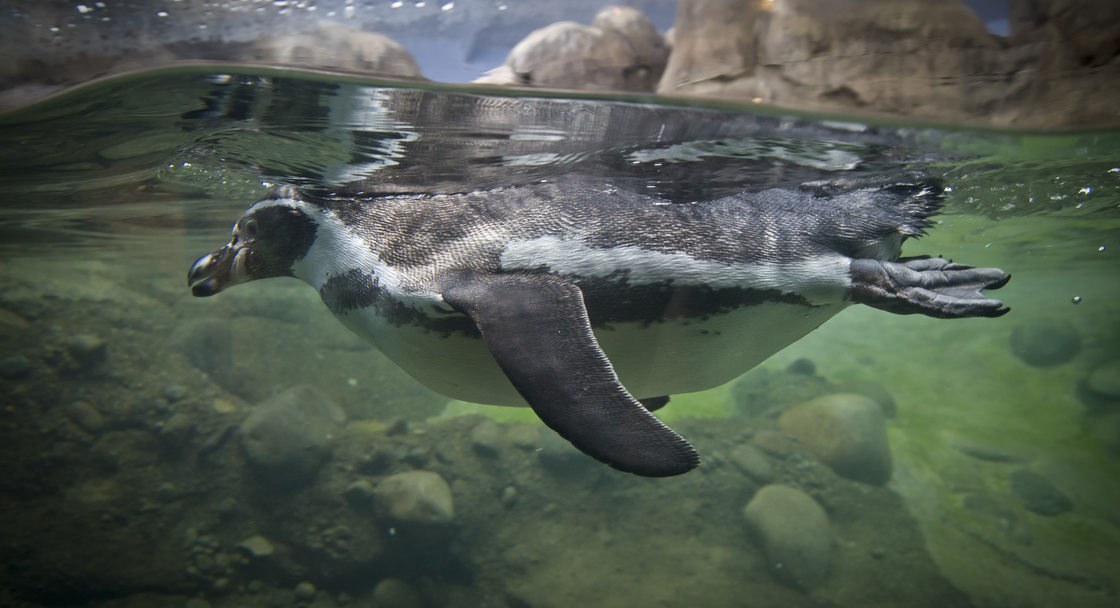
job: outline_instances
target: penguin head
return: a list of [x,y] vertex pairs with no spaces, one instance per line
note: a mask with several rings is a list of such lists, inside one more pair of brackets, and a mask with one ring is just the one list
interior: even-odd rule
[[188,281],[193,295],[202,297],[213,295],[231,286],[258,279],[293,275],[293,265],[305,256],[316,238],[317,224],[303,209],[303,204],[296,196],[294,190],[288,188],[279,191],[272,197],[254,204],[241,216],[233,228],[231,241],[219,250],[201,257],[192,265],[188,273]]

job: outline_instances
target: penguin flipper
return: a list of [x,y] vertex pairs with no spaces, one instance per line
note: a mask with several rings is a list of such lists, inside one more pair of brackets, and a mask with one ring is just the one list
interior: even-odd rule
[[1010,311],[1000,300],[988,298],[980,292],[985,289],[998,289],[1010,281],[1010,275],[997,268],[978,268],[952,262],[943,258],[915,257],[893,262],[871,259],[853,259],[850,268],[852,285],[848,294],[853,301],[898,314],[923,314],[936,318],[983,317],[998,317]]
[[543,422],[583,452],[619,470],[645,476],[663,477],[685,473],[699,464],[699,455],[685,439],[663,424],[625,390],[592,333],[581,291],[577,286],[554,275],[539,273],[484,274],[473,273],[448,279],[442,289],[443,301],[472,318],[499,366]]

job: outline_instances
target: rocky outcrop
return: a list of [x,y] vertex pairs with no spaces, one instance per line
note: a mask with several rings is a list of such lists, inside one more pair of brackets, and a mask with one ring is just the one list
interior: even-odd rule
[[569,21],[558,22],[532,32],[512,49],[505,63],[474,82],[480,83],[583,90],[652,92],[664,69],[669,52],[665,39],[641,12],[634,8],[613,6],[600,11],[589,26]]
[[[674,49],[657,91],[662,94],[714,96],[742,101],[829,111],[867,111],[958,122],[966,120],[1005,125],[1050,126],[1091,122],[1118,122],[1112,101],[1120,91],[1120,58],[1117,54],[1117,18],[1093,19],[1102,11],[1115,14],[1116,8],[1100,8],[1093,2],[1012,2],[1016,26],[1010,39],[994,36],[968,7],[956,0],[924,1],[873,0],[842,4],[826,0],[682,0],[674,29]],[[1076,24],[1094,22],[1088,42],[1071,43]],[[1092,70],[1077,64],[1089,61]]]

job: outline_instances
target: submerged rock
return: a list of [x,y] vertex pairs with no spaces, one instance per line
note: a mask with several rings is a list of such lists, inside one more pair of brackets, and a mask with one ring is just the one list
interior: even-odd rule
[[760,489],[744,508],[743,513],[752,534],[760,541],[771,571],[775,579],[787,585],[804,590],[809,590],[819,585],[828,575],[832,558],[833,535],[824,509],[808,495],[796,489],[781,485],[769,485]]
[[19,354],[15,354],[0,359],[0,377],[11,379],[20,378],[29,374],[33,367],[31,361],[23,355]]
[[883,485],[891,478],[892,461],[882,410],[879,404],[861,395],[840,393],[817,398],[794,407],[782,415],[778,421],[781,428],[801,442],[808,451],[843,477],[875,485]]
[[256,535],[246,539],[236,546],[238,553],[248,560],[252,561],[255,560],[266,559],[272,556],[275,550],[271,542],[266,538],[260,535]]
[[1087,388],[1097,395],[1112,399],[1120,399],[1120,360],[1111,360],[1095,368],[1090,374],[1086,380],[1086,384]]
[[373,604],[378,607],[391,608],[423,608],[423,602],[418,591],[406,582],[398,578],[390,578],[379,581],[373,591]]
[[250,463],[266,482],[280,486],[297,485],[309,481],[330,455],[333,435],[345,422],[345,413],[328,396],[313,387],[304,385],[291,388],[258,405],[241,424],[241,444]]
[[495,456],[500,452],[502,441],[502,435],[501,430],[497,424],[491,420],[483,420],[472,429],[470,436],[472,448],[479,454],[485,456]]
[[774,479],[774,472],[769,460],[761,450],[749,444],[741,444],[732,449],[729,455],[729,459],[739,470],[758,483],[768,483]]
[[379,515],[395,521],[428,524],[448,523],[454,518],[454,509],[451,491],[447,483],[439,474],[428,471],[411,471],[393,475],[380,482],[374,490],[374,509]]
[[172,344],[181,349],[191,364],[201,371],[206,373],[212,380],[221,386],[229,389],[233,383],[233,374],[235,367],[233,363],[233,327],[228,321],[215,319],[198,319],[186,323],[177,329],[171,340]]
[[104,420],[101,414],[98,410],[88,403],[83,401],[77,401],[66,407],[66,415],[73,423],[84,431],[91,434],[98,434],[104,427]]
[[1062,320],[1044,320],[1017,325],[1012,331],[1010,338],[1010,348],[1013,354],[1027,364],[1037,367],[1050,367],[1071,361],[1081,350],[1080,334],[1070,322]]
[[297,584],[294,589],[293,592],[296,599],[305,602],[314,599],[316,592],[316,588],[311,582],[304,581]]
[[1025,508],[1033,512],[1046,516],[1057,516],[1070,510],[1074,507],[1071,501],[1047,479],[1041,475],[1027,470],[1018,470],[1011,473],[1009,477],[1011,491],[1021,499]]
[[78,334],[69,338],[65,344],[67,352],[80,371],[87,372],[98,372],[108,361],[108,355],[106,342],[98,336],[91,334]]
[[344,493],[346,499],[349,504],[356,508],[364,508],[373,504],[375,490],[373,484],[366,480],[358,480],[348,485]]

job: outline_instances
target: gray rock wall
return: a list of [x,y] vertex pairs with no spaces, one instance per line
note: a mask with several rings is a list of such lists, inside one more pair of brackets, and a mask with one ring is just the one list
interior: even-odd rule
[[699,95],[824,111],[884,113],[944,121],[1039,127],[1120,122],[1112,100],[1120,90],[1120,21],[1116,3],[1068,0],[1011,1],[1012,31],[1009,39],[993,35],[969,8],[957,0],[848,0],[681,0],[674,30],[674,48],[657,92],[668,95]]

